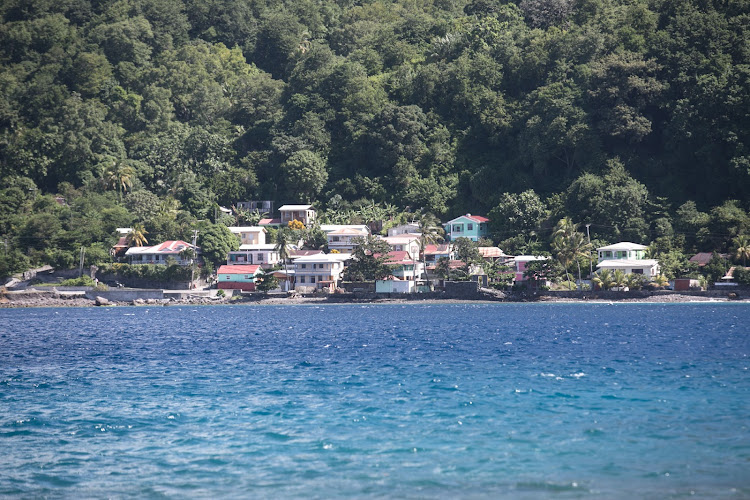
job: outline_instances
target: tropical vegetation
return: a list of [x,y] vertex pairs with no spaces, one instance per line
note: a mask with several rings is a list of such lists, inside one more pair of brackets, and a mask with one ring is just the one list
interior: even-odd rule
[[[259,221],[260,212],[226,215],[220,209],[247,200],[274,200],[277,204],[313,202],[325,222],[354,224],[412,218],[417,213],[431,213],[444,221],[463,213],[488,214],[492,241],[509,254],[551,252],[569,274],[587,266],[581,226],[589,227],[592,247],[623,240],[649,244],[675,275],[693,273],[685,258],[697,251],[728,253],[737,264],[746,262],[750,219],[750,95],[750,2],[635,0],[373,0],[369,1],[249,0],[5,0],[0,7],[0,276],[38,265],[75,266],[82,246],[87,264],[106,264],[119,227],[138,227],[131,244],[191,238],[195,229],[214,264],[229,244],[221,226]],[[565,218],[581,227],[556,240],[556,223]]]

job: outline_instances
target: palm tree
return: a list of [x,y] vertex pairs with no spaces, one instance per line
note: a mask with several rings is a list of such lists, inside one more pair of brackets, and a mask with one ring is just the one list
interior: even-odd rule
[[129,246],[135,246],[140,247],[148,243],[148,241],[145,235],[148,234],[144,227],[141,223],[135,223],[131,229],[126,238],[126,240]]
[[116,160],[105,172],[104,175],[108,186],[117,189],[119,199],[122,200],[122,192],[127,190],[132,187],[132,180],[135,175],[135,171],[132,167],[125,164],[120,160]]
[[614,271],[612,276],[613,286],[618,287],[624,287],[626,284],[627,278],[625,273],[622,270],[618,269]]
[[280,228],[276,234],[276,244],[274,248],[278,253],[280,258],[284,263],[285,272],[287,279],[287,283],[289,283],[288,267],[289,251],[289,247],[293,240],[293,236],[291,230],[284,228]]
[[585,257],[590,257],[590,245],[585,239],[582,233],[577,231],[578,225],[574,223],[569,217],[565,217],[558,222],[553,233],[552,247],[557,253],[557,259],[562,264],[565,269],[567,280],[570,281],[570,277],[568,272],[568,268],[575,260],[578,270],[578,282],[581,283],[581,275],[580,258]]
[[609,290],[614,284],[614,282],[611,271],[607,269],[603,269],[595,274],[593,280],[594,284],[598,285],[602,290]]
[[746,267],[746,262],[747,258],[750,258],[750,239],[747,235],[741,234],[733,239],[734,245],[734,255],[735,259],[742,259],[743,267]]
[[427,245],[435,244],[443,240],[444,231],[437,218],[432,213],[426,213],[422,215],[418,221],[419,229],[421,234],[419,240],[420,254],[422,258],[422,263],[425,270],[425,277],[427,277],[425,255],[424,253]]
[[653,278],[652,281],[655,285],[662,287],[669,285],[669,281],[665,275],[661,274]]
[[643,286],[646,280],[642,274],[631,273],[626,276],[625,285],[631,290],[640,290]]

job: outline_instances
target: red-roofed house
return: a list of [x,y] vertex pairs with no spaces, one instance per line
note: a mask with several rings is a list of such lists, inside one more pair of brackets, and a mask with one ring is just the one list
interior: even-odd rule
[[[695,263],[700,267],[707,265],[711,260],[714,254],[710,252],[700,252],[691,257],[688,261]],[[719,254],[719,256],[725,260],[729,260],[729,254]]]
[[258,223],[258,226],[263,227],[270,227],[277,228],[281,227],[282,223],[281,219],[279,218],[263,218],[265,219],[261,219]]
[[446,243],[445,244],[435,245],[426,245],[424,251],[424,260],[428,270],[434,270],[436,264],[439,259],[444,257],[450,260],[454,259],[454,254],[450,244]]
[[485,217],[468,214],[458,217],[444,224],[446,238],[449,242],[463,236],[477,242],[481,238],[485,237],[489,234],[488,225],[489,219]]
[[256,276],[262,274],[261,265],[221,265],[217,272],[218,289],[238,289],[244,291],[255,291],[255,280]]
[[[422,263],[414,259],[405,251],[392,251],[387,254],[386,264],[392,267],[392,275],[396,278],[403,280],[408,280],[413,281],[420,278],[423,272],[423,267]],[[378,257],[379,253],[374,256]]]
[[154,246],[148,247],[131,247],[125,253],[131,264],[162,264],[166,265],[169,258],[173,258],[178,265],[190,265],[192,259],[184,258],[180,255],[184,249],[191,248],[199,253],[200,249],[182,240],[170,240]]

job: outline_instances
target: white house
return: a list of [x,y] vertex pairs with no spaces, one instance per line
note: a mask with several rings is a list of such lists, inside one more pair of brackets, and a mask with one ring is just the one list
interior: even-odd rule
[[296,284],[294,288],[313,287],[320,289],[324,287],[335,288],[340,280],[343,271],[345,267],[345,261],[351,258],[350,254],[335,254],[324,254],[310,255],[299,257],[294,260],[294,268]]
[[645,258],[646,246],[628,242],[622,242],[608,246],[597,248],[598,260],[597,269],[620,270],[627,274],[643,274],[647,279],[652,279],[660,274],[660,268],[657,260]]
[[353,229],[367,232],[369,235],[370,231],[369,226],[365,225],[352,225],[330,224],[321,224],[319,227],[323,232],[327,234],[334,231],[341,229]]
[[265,269],[272,268],[281,261],[279,254],[274,244],[267,244],[244,245],[240,245],[239,250],[229,252],[227,259],[227,265],[242,264],[242,265],[253,264],[258,264]]
[[316,217],[316,212],[312,207],[312,205],[285,205],[279,208],[280,218],[282,226],[286,226],[290,222],[294,220],[298,220],[308,227],[314,224]]
[[387,242],[392,251],[405,251],[413,258],[418,260],[420,252],[420,247],[419,243],[420,235],[410,234],[400,234],[402,235],[380,237],[383,241]]
[[387,230],[387,236],[394,236],[406,234],[421,234],[419,224],[415,222],[404,224],[392,227]]
[[241,245],[262,245],[266,243],[266,235],[267,231],[265,228],[257,226],[234,226],[228,228],[231,232],[239,237]]
[[365,238],[370,234],[368,230],[365,229],[349,228],[344,227],[327,233],[328,250],[336,250],[340,252],[350,253],[357,245],[356,240],[358,238]]

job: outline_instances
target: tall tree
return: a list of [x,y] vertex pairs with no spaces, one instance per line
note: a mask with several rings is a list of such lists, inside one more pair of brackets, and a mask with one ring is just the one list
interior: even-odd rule
[[420,252],[423,267],[425,270],[425,275],[427,278],[425,255],[425,250],[428,245],[436,244],[443,240],[444,229],[442,227],[439,220],[432,213],[425,213],[419,218],[418,222],[420,234],[419,242]]
[[133,225],[130,231],[127,235],[126,240],[129,246],[135,246],[139,247],[143,245],[149,243],[145,235],[148,234],[142,223],[137,223]]
[[582,233],[578,232],[578,225],[574,223],[569,217],[563,217],[557,224],[553,233],[551,246],[556,253],[558,261],[562,264],[565,269],[566,276],[570,282],[568,268],[574,261],[577,265],[578,271],[578,282],[580,287],[581,279],[581,273],[580,258],[591,258],[590,252],[591,246],[586,240]]
[[734,255],[735,259],[741,259],[743,263],[743,267],[746,267],[746,261],[750,256],[750,239],[746,234],[741,234],[733,239],[734,247]]
[[290,228],[280,228],[276,234],[276,241],[274,249],[278,254],[284,265],[285,271],[288,280],[288,273],[289,247],[295,242],[293,232]]

